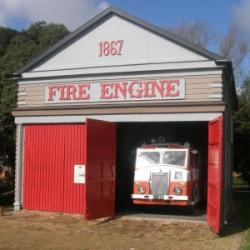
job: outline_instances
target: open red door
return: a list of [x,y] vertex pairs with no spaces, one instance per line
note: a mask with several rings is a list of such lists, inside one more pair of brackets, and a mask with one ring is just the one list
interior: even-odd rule
[[115,172],[116,150],[116,124],[97,120],[87,119],[86,124],[86,212],[85,219],[90,220],[106,217],[114,217],[115,213]]
[[212,229],[217,233],[219,233],[221,228],[221,205],[222,183],[222,165],[223,143],[223,117],[221,116],[216,119],[210,122],[209,121],[208,142],[208,182],[207,205],[207,222]]

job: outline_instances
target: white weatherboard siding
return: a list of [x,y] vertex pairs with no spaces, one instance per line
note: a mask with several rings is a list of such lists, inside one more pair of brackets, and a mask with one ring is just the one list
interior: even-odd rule
[[97,115],[75,116],[43,116],[21,117],[15,117],[15,124],[40,123],[74,123],[85,122],[88,118],[106,121],[113,122],[174,122],[197,121],[209,121],[213,120],[223,114],[219,113],[187,113],[165,114],[140,114],[118,115]]
[[[223,70],[219,69],[213,70],[204,70],[200,71],[197,66],[197,70],[189,71],[184,71],[176,73],[177,72],[163,72],[165,73],[145,72],[143,71],[139,73],[133,74],[133,70],[128,74],[110,75],[105,77],[102,75],[96,75],[88,76],[81,75],[80,71],[76,73],[73,68],[72,71],[75,72],[74,77],[69,77],[64,70],[60,72],[60,79],[56,80],[54,78],[50,79],[42,80],[38,79],[32,79],[32,77],[37,77],[48,76],[51,74],[58,74],[58,72],[47,72],[27,73],[23,73],[26,79],[21,79],[18,83],[19,85],[23,85],[32,83],[40,85],[40,84],[61,83],[66,83],[80,81],[95,81],[102,80],[100,81],[111,80],[142,79],[171,78],[175,77],[206,76],[221,75]],[[70,70],[67,73],[72,73]],[[222,84],[217,87],[221,86],[222,88]],[[80,76],[76,75],[80,74]]]
[[[123,65],[129,65],[145,63],[168,62],[182,62],[203,61],[207,61],[207,58],[185,48],[157,35],[142,28],[132,23],[117,16],[112,16],[97,27],[81,37],[39,66],[32,70],[34,72],[78,68],[84,68],[89,67],[93,68],[97,67]],[[123,40],[121,55],[111,56],[113,55],[99,57],[99,43],[107,41],[116,41],[119,40]]]
[[200,71],[200,72],[194,74],[201,74],[205,71],[209,70],[208,74],[214,74],[213,70],[214,71],[220,69],[220,67],[216,66],[213,61],[197,61],[193,62],[180,62],[158,63],[154,63],[146,62],[138,64],[115,65],[105,66],[101,66],[81,68],[63,69],[43,71],[32,71],[23,73],[22,75],[24,80],[28,79],[29,80],[33,78],[52,77],[65,77],[75,75],[75,76],[80,75],[90,75],[113,74],[117,74],[122,75],[122,73],[140,72],[144,72],[146,73],[154,71],[164,71],[171,74],[171,71],[179,70],[183,71],[187,70]]
[[[158,101],[172,102],[182,102],[184,103],[192,101],[196,101],[200,102],[209,101],[213,102],[223,99],[217,96],[211,98],[210,95],[219,94],[223,95],[222,73],[220,69],[216,71],[187,72],[166,74],[162,73],[138,74],[133,75],[132,73],[115,76],[116,75],[95,77],[85,76],[73,78],[69,78],[67,77],[58,79],[34,80],[25,80],[19,83],[18,107],[27,107],[57,105],[63,105],[63,103],[71,104],[75,102],[71,101],[64,101],[56,102],[56,96],[53,96],[54,102],[48,102],[45,94],[47,86],[59,86],[64,85],[66,86],[84,84],[89,84],[91,89],[86,92],[92,92],[95,88],[95,86],[105,83],[112,83],[116,84],[122,82],[158,80],[156,81],[167,80],[174,80],[179,79],[185,82],[181,91],[182,95],[178,95],[178,97],[171,98],[167,98],[167,100],[162,100],[158,99]],[[87,98],[83,100],[77,100],[78,103],[85,106],[101,97],[100,90],[94,92],[89,96],[92,98]],[[99,99],[100,103],[114,103],[123,102],[125,101],[118,98],[112,98],[110,99]],[[144,98],[139,98],[136,102],[136,97],[128,101],[135,104],[135,106],[139,103],[145,103],[154,100],[147,100]],[[95,99],[93,93],[98,95]],[[212,83],[213,87],[210,86]]]

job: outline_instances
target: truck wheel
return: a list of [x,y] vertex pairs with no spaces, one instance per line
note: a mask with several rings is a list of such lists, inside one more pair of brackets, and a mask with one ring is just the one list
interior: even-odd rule
[[194,197],[193,195],[194,199],[194,206],[196,207],[198,205],[199,201],[199,189],[197,185],[194,190]]

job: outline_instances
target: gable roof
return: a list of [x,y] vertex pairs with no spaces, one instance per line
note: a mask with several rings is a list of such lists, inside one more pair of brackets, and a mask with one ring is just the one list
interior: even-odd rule
[[47,58],[55,53],[64,46],[68,44],[78,37],[89,31],[93,27],[98,25],[101,22],[109,18],[113,15],[118,16],[128,21],[149,31],[155,34],[173,42],[198,54],[215,61],[224,59],[222,57],[206,49],[192,43],[174,34],[156,26],[149,23],[139,18],[135,17],[112,6],[104,10],[70,34],[50,48],[40,55],[36,57],[23,67],[15,73],[20,74],[33,68]]

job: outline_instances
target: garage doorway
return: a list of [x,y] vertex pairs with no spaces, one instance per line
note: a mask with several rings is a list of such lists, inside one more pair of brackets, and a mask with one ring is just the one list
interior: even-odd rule
[[[200,151],[200,164],[204,179],[209,181],[204,186],[204,192],[207,193],[206,212],[208,224],[218,233],[221,227],[222,193],[223,119],[221,117],[209,122],[174,122],[114,123],[87,119],[85,124],[68,124],[26,125],[25,130],[24,184],[24,198],[23,206],[28,209],[83,213],[88,220],[109,216],[114,217],[115,214],[125,210],[133,211],[134,207],[131,201],[131,196],[133,188],[134,166],[136,149],[143,144],[149,144],[162,138],[167,142],[183,144],[187,142]],[[80,164],[86,164],[86,182],[80,186],[73,184],[73,168],[75,163]],[[68,189],[73,191],[75,198],[69,194]],[[71,199],[74,203],[69,203]]]
[[[179,210],[182,215],[184,209],[179,208],[175,209],[171,206],[150,206],[150,210],[148,206],[136,206],[132,204],[131,194],[133,193],[134,172],[134,168],[136,153],[136,149],[144,144],[150,144],[152,141],[159,142],[163,137],[166,143],[177,143],[182,145],[186,142],[190,143],[190,145],[200,151],[200,171],[203,179],[207,180],[208,138],[208,122],[172,122],[170,123],[162,122],[160,123],[119,123],[117,126],[117,155],[116,178],[116,210],[119,214],[124,212],[129,213],[137,212],[141,210],[151,213],[159,213],[163,211],[166,213]],[[205,213],[206,199],[201,202],[201,209],[202,213]],[[202,192],[206,193],[205,183]]]
[[[126,211],[133,214],[139,207],[132,204],[131,195],[133,191],[134,169],[136,149],[144,144],[149,144],[153,141],[156,142],[164,138],[166,143],[178,143],[183,144],[187,142],[193,147],[199,150],[200,154],[200,174],[204,182],[203,189],[200,191],[204,193],[200,209],[200,215],[205,214],[207,222],[214,231],[219,233],[222,225],[222,200],[221,198],[223,190],[222,185],[222,170],[223,140],[223,117],[221,116],[214,120],[209,122],[189,122],[135,123],[121,123],[117,124],[117,139],[116,194],[116,211],[118,214]],[[145,211],[156,214],[163,211],[171,213],[171,210],[183,212],[181,208],[174,208],[170,206],[162,206],[160,207],[150,206],[150,208],[144,206]]]

